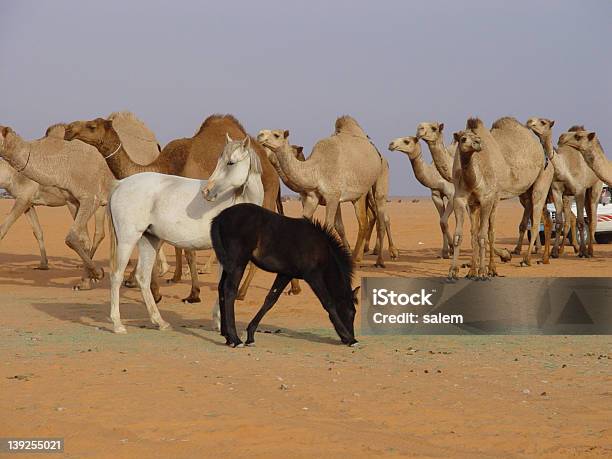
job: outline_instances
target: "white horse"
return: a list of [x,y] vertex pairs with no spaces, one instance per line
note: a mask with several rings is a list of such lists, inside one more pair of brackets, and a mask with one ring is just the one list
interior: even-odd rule
[[[211,249],[210,227],[213,218],[226,208],[238,203],[262,204],[264,195],[259,157],[251,147],[249,136],[241,141],[232,140],[227,134],[227,142],[214,170],[208,181],[149,172],[136,174],[121,180],[110,196],[109,207],[112,225],[111,238],[111,317],[114,333],[126,333],[126,329],[121,322],[119,309],[120,299],[119,295],[125,269],[135,245],[138,244],[139,254],[136,277],[152,323],[157,324],[161,331],[171,326],[162,319],[150,288],[150,283],[157,253],[163,240],[176,247],[187,250]],[[218,297],[213,312],[213,319],[218,325],[219,319]]]

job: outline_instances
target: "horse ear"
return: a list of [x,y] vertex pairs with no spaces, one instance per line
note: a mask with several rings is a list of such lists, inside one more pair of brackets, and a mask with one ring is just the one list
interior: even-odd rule
[[284,130],[284,133],[283,134],[285,139],[289,137],[289,130]]
[[591,141],[595,138],[596,133],[594,132],[589,132],[587,135],[588,140]]
[[352,291],[353,297],[353,301],[354,303],[358,303],[359,299],[359,296],[360,286],[358,286]]
[[439,131],[442,132],[444,128],[444,123],[440,123],[439,126]]
[[242,143],[242,147],[245,149],[248,149],[250,146],[250,137],[248,135],[243,139]]
[[228,143],[232,142],[232,138],[230,137],[229,133],[226,132],[226,143]]

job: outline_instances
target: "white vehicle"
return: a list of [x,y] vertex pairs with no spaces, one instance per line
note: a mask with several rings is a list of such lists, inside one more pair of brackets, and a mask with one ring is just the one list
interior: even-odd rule
[[[595,241],[600,244],[603,244],[612,242],[612,190],[609,186],[604,186],[597,208],[597,225],[595,235]],[[556,215],[554,204],[550,203],[547,205],[547,209],[551,216],[554,224]],[[543,243],[544,241],[544,227],[542,223],[540,226],[540,236]],[[575,216],[577,214],[575,201],[571,206],[571,210]],[[553,228],[553,239],[554,237],[554,226]],[[574,236],[570,234],[570,239]],[[585,221],[588,220],[585,215]]]

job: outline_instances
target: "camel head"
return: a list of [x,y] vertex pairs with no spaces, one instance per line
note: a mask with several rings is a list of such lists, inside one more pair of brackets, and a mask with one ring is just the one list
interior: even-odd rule
[[417,128],[416,137],[425,141],[429,143],[431,142],[435,142],[443,136],[442,132],[444,127],[444,123],[434,122],[423,122],[418,124]]
[[4,150],[5,141],[10,134],[15,135],[15,132],[9,127],[0,125],[0,152]]
[[103,145],[106,137],[113,129],[111,121],[103,118],[98,118],[88,121],[76,121],[66,125],[65,130],[64,139],[69,141],[75,139],[77,139],[94,146],[97,148]]
[[526,127],[532,131],[540,140],[546,135],[550,134],[554,125],[555,121],[546,118],[530,117],[526,123]]
[[276,151],[283,146],[288,144],[289,130],[260,130],[257,136],[257,140],[266,148],[266,152],[269,158],[271,151]]
[[388,149],[391,151],[399,151],[408,155],[411,160],[417,159],[421,154],[421,149],[418,138],[413,136],[403,137],[397,138],[390,142]]
[[560,145],[567,145],[580,151],[586,159],[590,157],[592,160],[593,156],[594,145],[597,141],[596,132],[588,132],[583,130],[581,131],[573,131],[564,133],[560,139]]
[[568,142],[571,137],[577,132],[585,132],[586,130],[584,126],[582,125],[575,125],[571,127],[570,127],[567,132],[562,133],[559,137],[558,141],[558,145],[568,145]]
[[245,185],[251,173],[257,173],[261,174],[261,165],[258,157],[251,145],[250,137],[248,135],[242,140],[234,140],[226,133],[226,143],[223,151],[219,158],[215,169],[209,178],[206,185],[202,190],[203,195],[209,201],[215,201],[219,195],[231,190],[229,189],[237,190]]
[[457,148],[462,160],[462,164],[466,164],[474,153],[482,150],[482,141],[480,137],[471,130],[465,130],[457,132],[453,135],[454,139],[457,143]]

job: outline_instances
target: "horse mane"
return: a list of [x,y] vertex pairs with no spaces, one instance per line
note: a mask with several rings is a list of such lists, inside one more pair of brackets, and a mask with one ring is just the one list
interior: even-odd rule
[[361,136],[368,138],[367,134],[365,132],[354,118],[348,115],[344,115],[336,119],[335,126],[335,134],[339,134],[344,133]]
[[346,295],[350,295],[352,291],[352,282],[354,271],[354,266],[351,254],[341,241],[337,237],[333,229],[327,226],[321,222],[316,220],[313,221],[307,220],[318,230],[322,233],[327,241],[329,249],[340,273],[341,281],[342,283],[340,291]]
[[198,130],[195,132],[194,136],[199,135],[202,131],[216,123],[221,123],[225,122],[233,124],[245,134],[246,134],[246,131],[240,122],[233,115],[229,114],[213,114],[205,119]]

